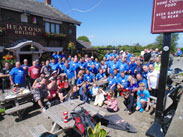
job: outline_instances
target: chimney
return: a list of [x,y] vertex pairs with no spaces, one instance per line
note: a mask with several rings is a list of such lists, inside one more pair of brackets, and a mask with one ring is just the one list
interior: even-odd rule
[[51,5],[51,0],[44,0],[45,5]]

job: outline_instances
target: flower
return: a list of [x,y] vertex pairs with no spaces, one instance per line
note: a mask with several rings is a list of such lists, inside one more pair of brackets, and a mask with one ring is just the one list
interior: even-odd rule
[[11,56],[8,52],[8,54],[2,57],[4,58],[0,61],[4,64],[5,62],[9,62],[11,64],[9,65],[14,65],[15,61],[16,63],[16,59],[12,54]]
[[63,33],[58,34],[56,33],[52,33],[46,32],[44,35],[49,38],[62,38],[60,39],[65,38],[66,38],[66,34],[61,34]]
[[2,27],[0,27],[0,32],[2,32],[6,31],[6,28]]

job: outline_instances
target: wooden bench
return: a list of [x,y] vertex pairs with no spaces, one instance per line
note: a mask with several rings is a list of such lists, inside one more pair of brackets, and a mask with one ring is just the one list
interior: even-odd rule
[[29,131],[33,137],[39,137],[42,133],[47,132],[49,131],[42,125],[38,125],[34,127]]
[[27,108],[34,106],[33,105],[33,103],[31,102],[30,102],[20,105],[14,107],[6,110],[5,113],[5,114],[10,115],[8,114],[12,114],[16,112],[17,112],[20,119],[22,118],[23,114]]

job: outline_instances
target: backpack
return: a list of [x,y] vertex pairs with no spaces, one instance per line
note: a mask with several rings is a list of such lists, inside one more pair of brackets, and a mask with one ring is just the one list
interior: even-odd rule
[[42,133],[39,137],[59,137],[57,135],[49,133],[50,132],[44,132],[46,133]]
[[87,131],[90,126],[93,130],[95,128],[96,122],[89,114],[87,110],[85,110],[82,106],[81,109],[82,110],[71,112],[71,116],[75,121],[75,125],[81,135],[87,136]]

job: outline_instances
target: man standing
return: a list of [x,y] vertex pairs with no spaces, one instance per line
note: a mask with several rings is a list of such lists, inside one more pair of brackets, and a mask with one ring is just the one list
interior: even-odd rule
[[148,85],[149,90],[151,95],[157,97],[158,82],[159,80],[159,71],[155,70],[154,69],[153,65],[151,63],[149,66],[149,71],[147,75]]
[[148,52],[148,49],[144,49],[144,60],[146,63],[150,60],[151,56],[151,54],[152,53]]
[[21,66],[25,71],[25,79],[26,87],[27,85],[30,90],[29,81],[28,68],[31,66],[28,65],[28,61],[29,60],[25,59],[24,58],[23,63]]
[[40,67],[38,67],[36,61],[33,61],[32,64],[31,68],[30,66],[28,70],[28,74],[30,77],[30,87],[32,87],[32,85],[37,78],[39,77],[40,71]]
[[2,77],[2,91],[4,94],[4,89],[6,89],[10,88],[10,84],[9,75],[10,69],[10,65],[7,61],[5,64],[5,66],[1,71],[0,77]]
[[25,87],[25,71],[22,67],[21,69],[21,65],[20,62],[16,62],[15,66],[10,72],[10,79],[11,85],[15,85],[14,84],[19,86],[20,87]]

